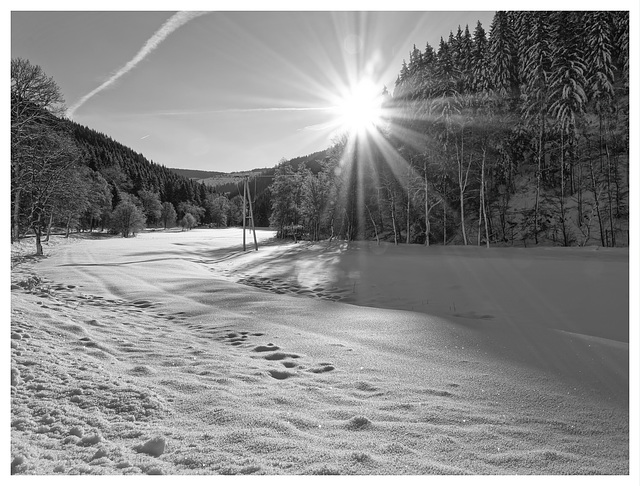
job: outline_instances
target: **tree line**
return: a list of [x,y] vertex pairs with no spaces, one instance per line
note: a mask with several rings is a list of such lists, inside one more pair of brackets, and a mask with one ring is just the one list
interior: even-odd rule
[[385,123],[366,135],[343,134],[321,162],[322,169],[311,171],[305,165],[295,168],[283,161],[277,168],[271,190],[272,211],[271,222],[282,235],[294,229],[312,239],[328,237],[386,239],[397,243],[522,244],[599,245],[612,246],[628,244],[629,198],[628,172],[629,146],[629,12],[496,12],[488,35],[479,21],[472,34],[467,26],[441,40],[437,50],[427,44],[423,52],[415,46],[400,69],[392,95],[383,89]]
[[[402,64],[392,94],[384,87],[383,123],[365,135],[343,134],[326,150],[280,163],[250,180],[256,226],[271,225],[283,237],[370,239],[426,244],[536,244],[545,243],[614,246],[628,243],[629,197],[628,169],[629,151],[629,21],[627,12],[496,12],[488,34],[479,21],[472,34],[468,26],[440,40],[438,48],[413,49]],[[53,227],[67,232],[100,229],[128,236],[148,226],[191,228],[199,224],[222,226],[242,224],[241,181],[213,188],[181,176],[104,135],[64,118],[64,101],[55,81],[25,59],[11,60],[11,241],[35,233],[37,252]]]

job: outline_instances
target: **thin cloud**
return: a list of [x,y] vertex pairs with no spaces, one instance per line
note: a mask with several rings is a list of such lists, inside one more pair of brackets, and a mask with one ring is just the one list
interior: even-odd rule
[[182,26],[192,20],[200,16],[204,15],[209,12],[178,12],[171,17],[154,33],[152,37],[148,39],[144,45],[134,57],[107,80],[102,84],[84,96],[67,110],[67,116],[71,119],[77,109],[98,93],[112,85],[118,79],[136,67],[141,61],[161,44],[169,35]]
[[123,117],[146,117],[169,116],[183,116],[208,115],[242,113],[296,112],[322,111],[327,112],[331,112],[336,110],[336,106],[327,106],[323,107],[270,107],[248,108],[230,108],[207,110],[179,110],[153,111],[137,113],[120,113],[115,116]]
[[262,108],[233,108],[214,110],[188,110],[168,111],[145,113],[141,115],[146,116],[168,116],[191,115],[222,114],[227,113],[248,113],[271,112],[285,112],[308,111],[330,111],[335,109],[335,107],[264,107]]
[[336,121],[331,121],[325,123],[306,126],[302,128],[298,129],[298,131],[324,131],[338,127],[340,123]]
[[282,111],[328,111],[336,108],[334,107],[267,107],[263,108],[257,108],[235,109],[235,108],[213,111],[217,113],[234,112],[259,112]]

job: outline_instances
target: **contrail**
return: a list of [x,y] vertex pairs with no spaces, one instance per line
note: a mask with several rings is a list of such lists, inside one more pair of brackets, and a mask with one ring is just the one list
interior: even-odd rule
[[119,78],[131,70],[156,48],[173,32],[188,22],[200,16],[204,15],[209,12],[178,12],[169,18],[152,36],[132,59],[102,84],[84,96],[67,110],[67,117],[71,118],[77,109],[96,94],[112,85]]

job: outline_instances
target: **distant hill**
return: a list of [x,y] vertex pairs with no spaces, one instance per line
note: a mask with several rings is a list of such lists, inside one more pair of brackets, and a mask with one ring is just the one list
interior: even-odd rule
[[228,184],[235,184],[238,179],[245,177],[254,178],[270,171],[273,172],[273,169],[259,168],[246,171],[232,172],[228,173],[224,172],[189,169],[172,168],[170,170],[181,176],[204,184],[210,187],[215,187]]
[[[255,182],[255,178],[264,179],[262,184],[258,183],[257,192],[258,196],[271,182],[275,173],[276,166],[269,168],[258,168],[246,171],[231,172],[227,173],[224,172],[174,168],[169,169],[178,175],[206,185],[213,188],[219,193],[227,193],[232,197],[238,194],[238,183],[240,178],[247,177]],[[298,170],[299,166],[304,163],[313,173],[319,172],[321,168],[321,162],[328,156],[328,149],[293,158],[287,161],[294,170]]]
[[209,171],[190,169],[170,168],[168,169],[172,171],[183,177],[190,179],[194,179],[198,180],[225,175],[227,174],[223,172]]
[[304,163],[308,169],[316,175],[321,169],[321,162],[325,160],[329,153],[329,147],[327,149],[313,153],[308,155],[296,157],[287,161],[294,171],[298,170],[300,165]]

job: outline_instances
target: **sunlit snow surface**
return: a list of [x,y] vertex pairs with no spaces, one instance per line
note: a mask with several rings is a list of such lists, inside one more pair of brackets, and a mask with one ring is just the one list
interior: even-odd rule
[[628,309],[628,251],[623,249],[503,248],[395,246],[345,242],[277,243],[268,240],[274,232],[258,231],[261,249],[251,252],[253,237],[247,233],[248,252],[243,252],[240,229],[145,233],[129,240],[121,238],[60,242],[42,262],[26,261],[12,271],[12,469],[21,474],[461,474],[629,474]]

